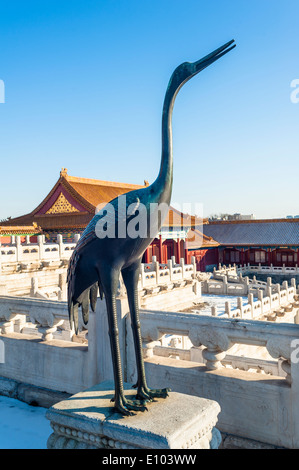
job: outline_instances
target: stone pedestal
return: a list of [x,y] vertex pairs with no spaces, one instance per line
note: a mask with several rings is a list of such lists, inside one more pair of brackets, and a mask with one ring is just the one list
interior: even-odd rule
[[[56,404],[48,410],[47,417],[50,421],[54,432],[50,436],[47,443],[48,448],[72,448],[133,449],[215,449],[219,447],[221,440],[220,432],[215,428],[220,407],[215,401],[174,392],[170,392],[169,397],[148,404],[148,411],[138,412],[133,416],[124,416],[114,411],[112,402],[110,401],[114,394],[114,385],[112,381],[106,381]],[[126,396],[134,396],[137,392],[125,383]]]

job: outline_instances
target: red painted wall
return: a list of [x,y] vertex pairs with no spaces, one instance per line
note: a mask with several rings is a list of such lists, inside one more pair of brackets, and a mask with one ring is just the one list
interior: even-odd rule
[[188,262],[192,261],[191,260],[191,256],[195,256],[196,261],[197,269],[198,270],[205,272],[207,266],[212,265],[217,265],[218,263],[219,256],[218,252],[218,248],[213,248],[211,249],[205,249],[193,251],[188,251],[190,258]]

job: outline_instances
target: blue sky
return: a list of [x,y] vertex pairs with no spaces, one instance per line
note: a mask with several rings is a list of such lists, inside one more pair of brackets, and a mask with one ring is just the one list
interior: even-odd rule
[[61,167],[66,167],[70,175],[141,184],[146,180],[153,182],[159,170],[161,147],[161,111],[168,80],[174,68],[183,61],[195,61],[234,37],[238,47],[194,78],[182,88],[175,103],[173,119],[174,181],[172,203],[202,203],[205,216],[222,212],[254,213],[257,218],[284,217],[289,214],[299,214],[299,141],[299,105],[291,102],[291,81],[299,78],[299,5],[298,1],[254,0],[203,1],[199,0],[126,0],[0,1],[0,78],[5,83],[5,103],[0,103],[0,156],[1,160],[0,219],[29,213],[39,204],[58,179]]

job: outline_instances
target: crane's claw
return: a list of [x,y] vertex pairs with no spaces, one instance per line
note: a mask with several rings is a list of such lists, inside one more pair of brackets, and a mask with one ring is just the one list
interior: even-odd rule
[[117,413],[121,413],[123,415],[128,416],[132,416],[136,414],[134,413],[127,408],[126,406],[119,404],[115,406],[114,409]]
[[146,401],[144,400],[139,400],[135,399],[131,400],[124,398],[120,398],[116,402],[115,397],[110,400],[114,402],[115,402],[114,408],[116,412],[118,412],[124,415],[131,416],[135,414],[131,411],[148,411],[148,409],[146,406]]
[[171,390],[170,388],[158,389],[150,389],[147,387],[140,387],[135,398],[151,402],[152,401],[157,401],[153,399],[155,398],[164,398],[168,397]]
[[137,411],[148,411],[148,409],[145,404],[146,402],[143,400],[128,400],[127,398],[126,403],[126,407],[132,410]]

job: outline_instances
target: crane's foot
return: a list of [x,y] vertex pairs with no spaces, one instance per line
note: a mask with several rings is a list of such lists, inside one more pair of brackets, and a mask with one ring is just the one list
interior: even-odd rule
[[115,411],[127,416],[131,416],[135,414],[134,411],[148,411],[145,400],[135,399],[131,400],[124,397],[120,397],[116,400],[115,401],[115,396],[111,401],[115,402],[114,407]]
[[144,400],[149,402],[154,401],[155,398],[164,398],[168,397],[171,390],[170,388],[158,389],[151,389],[145,386],[141,386],[139,387],[138,388],[136,398],[140,400]]

